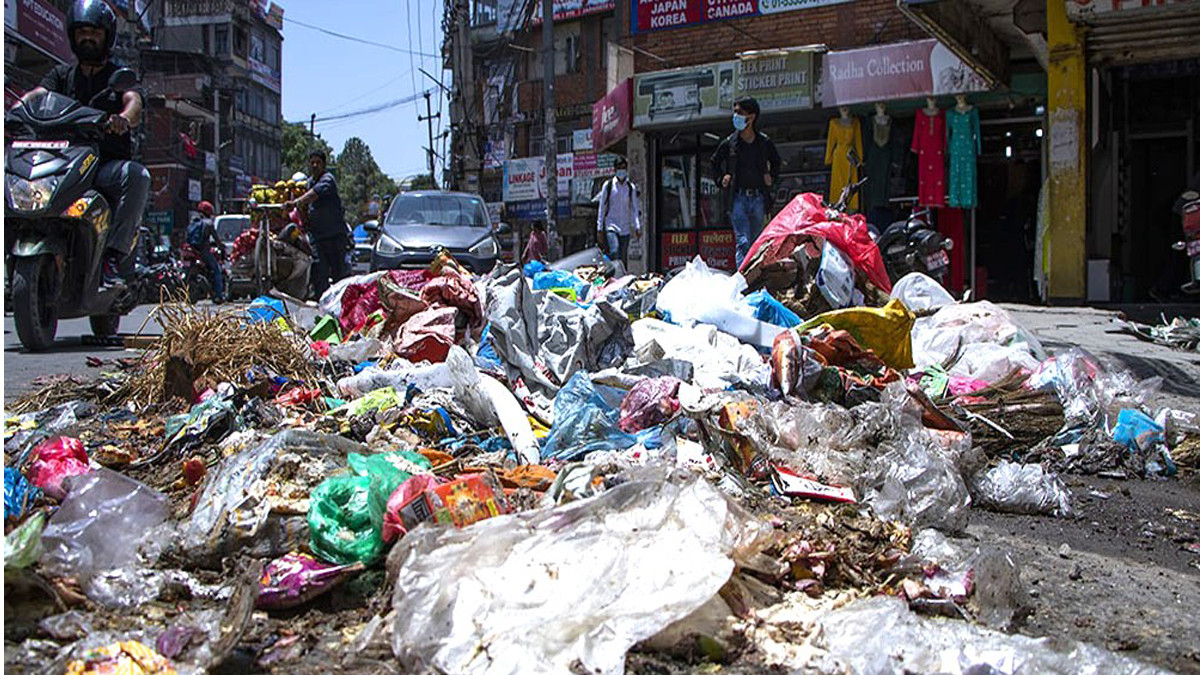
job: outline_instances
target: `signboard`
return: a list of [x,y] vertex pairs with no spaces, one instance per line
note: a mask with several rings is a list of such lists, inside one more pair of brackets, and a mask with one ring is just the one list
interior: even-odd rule
[[697,235],[695,231],[671,231],[663,232],[661,238],[661,263],[662,269],[667,270],[682,266],[691,260],[697,254]]
[[593,150],[593,130],[589,128],[573,131],[572,149],[574,152]]
[[5,16],[5,28],[15,31],[17,30],[17,7],[20,0],[4,0]]
[[763,111],[774,111],[812,108],[813,103],[812,65],[813,59],[811,51],[801,50],[792,51],[782,50],[746,53],[739,60],[735,78],[735,100],[751,95],[758,101]]
[[142,223],[155,230],[161,235],[169,234],[173,231],[174,217],[174,211],[170,210],[162,210],[158,211],[150,211],[146,212]]
[[[66,34],[66,15],[46,0],[12,0],[16,3],[16,18],[17,32],[34,46],[64,63],[73,63],[75,59],[71,51]],[[9,9],[6,6],[6,23]]]
[[[553,0],[553,21],[558,22],[575,19],[586,15],[611,11],[615,11],[615,0]],[[530,18],[530,25],[536,26],[542,23],[541,7],[539,3]]]
[[279,71],[271,68],[265,64],[248,58],[247,64],[251,79],[276,93],[280,93],[281,89],[281,81]]
[[632,97],[633,79],[629,78],[619,84],[594,104],[592,114],[592,143],[595,150],[603,150],[618,142],[626,136],[632,127],[632,110],[631,105]]
[[[502,189],[504,202],[525,201],[545,198],[545,161],[540,156],[505,160]],[[558,194],[567,195],[573,173],[574,156],[571,152],[557,155],[557,167],[558,175],[557,186]]]
[[[512,221],[523,221],[544,220],[546,215],[546,203],[544,198],[535,200],[512,202],[506,202],[505,209],[505,217]],[[565,194],[558,201],[558,218],[566,218],[571,216],[571,207],[570,200]]]
[[635,77],[633,95],[633,121],[635,126],[643,127],[731,116],[734,98],[734,73],[737,61],[726,61],[695,66],[640,74]]
[[202,186],[200,180],[188,179],[188,192],[187,192],[189,201],[194,202],[199,202],[202,198]]
[[721,230],[705,230],[700,232],[699,249],[699,254],[708,266],[714,268],[732,272],[736,270],[736,242],[734,233],[732,229],[725,229]]
[[205,151],[205,168],[206,172],[215,174],[218,170],[217,165],[217,157],[215,153],[207,151]]
[[826,54],[823,99],[827,106],[926,96],[985,91],[987,82],[937,40],[929,39]]
[[502,221],[504,209],[504,202],[487,202],[485,205],[489,216],[489,220],[492,225],[495,226],[499,225]]
[[845,3],[851,0],[632,0],[631,15],[631,32],[635,33],[706,24],[725,20],[815,8]]

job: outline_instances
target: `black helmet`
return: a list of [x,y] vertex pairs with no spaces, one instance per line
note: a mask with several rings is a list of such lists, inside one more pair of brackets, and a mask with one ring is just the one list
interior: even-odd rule
[[[75,0],[68,15],[67,32],[71,49],[80,60],[92,61],[104,59],[110,53],[116,39],[116,16],[105,0]],[[101,46],[102,52],[97,59],[95,54],[82,54],[74,38],[75,29],[81,26],[90,26],[102,29],[106,32],[105,43]]]

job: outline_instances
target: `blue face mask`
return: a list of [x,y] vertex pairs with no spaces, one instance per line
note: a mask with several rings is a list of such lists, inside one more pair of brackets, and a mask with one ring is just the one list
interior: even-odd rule
[[615,174],[618,179],[623,181],[628,179],[628,170],[620,169],[616,170]]
[[743,130],[747,127],[748,123],[748,118],[744,115],[735,113],[733,116],[733,125],[735,129],[739,131]]

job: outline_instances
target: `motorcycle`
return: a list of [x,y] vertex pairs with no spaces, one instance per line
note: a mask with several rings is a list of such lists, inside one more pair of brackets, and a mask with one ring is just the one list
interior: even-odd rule
[[949,253],[953,248],[953,240],[946,237],[929,225],[930,210],[926,208],[915,208],[907,219],[890,224],[879,236],[877,242],[890,279],[893,283],[908,273],[919,272],[927,275],[944,285],[949,266]]
[[1184,234],[1184,240],[1173,244],[1173,249],[1186,252],[1189,258],[1190,281],[1186,283],[1181,287],[1184,292],[1190,294],[1200,293],[1200,194],[1190,189],[1181,196],[1180,210]]
[[[181,249],[181,269],[183,277],[182,287],[186,290],[189,301],[193,303],[206,299],[217,300],[214,284],[213,272],[201,257],[200,253],[194,246],[184,243]],[[218,265],[222,266],[223,278],[227,280],[230,276],[225,264],[225,251],[223,246],[215,246],[210,248],[216,257]]]
[[[103,248],[113,214],[108,199],[92,187],[100,166],[99,147],[110,115],[59,93],[41,92],[14,106],[5,116],[5,128],[13,137],[6,150],[5,189],[6,236],[11,237],[12,297],[17,334],[22,344],[29,350],[43,350],[53,346],[59,319],[89,316],[93,334],[103,338],[117,333],[121,316],[133,308],[133,296],[124,285],[101,289]],[[106,88],[89,103],[115,92],[120,94],[136,86],[137,76],[132,70],[122,68],[113,73]]]

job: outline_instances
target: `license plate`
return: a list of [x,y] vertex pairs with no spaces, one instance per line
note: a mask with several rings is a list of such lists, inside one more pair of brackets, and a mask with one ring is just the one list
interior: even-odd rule
[[949,255],[943,250],[929,255],[925,258],[925,262],[927,270],[932,270],[947,266],[949,263]]
[[69,142],[65,140],[13,140],[11,146],[15,149],[65,149],[69,146]]
[[1200,239],[1196,239],[1188,242],[1186,251],[1188,256],[1191,257],[1200,256]]

